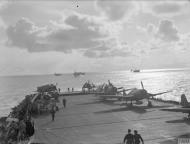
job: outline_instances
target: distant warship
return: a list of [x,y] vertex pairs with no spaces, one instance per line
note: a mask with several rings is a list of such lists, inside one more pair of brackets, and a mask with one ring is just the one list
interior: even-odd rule
[[61,76],[63,74],[59,73],[54,73],[55,76]]
[[76,77],[81,75],[85,75],[85,73],[83,72],[75,72],[72,74]]
[[131,72],[140,72],[140,69],[131,69]]

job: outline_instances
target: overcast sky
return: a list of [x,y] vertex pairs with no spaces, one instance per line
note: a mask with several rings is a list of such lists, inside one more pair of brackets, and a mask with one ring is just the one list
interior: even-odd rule
[[34,1],[25,0],[9,1],[0,1],[0,75],[43,74],[47,74],[57,72],[66,73],[76,71],[95,72],[122,70],[127,70],[133,68],[147,69],[160,68],[175,68],[190,67],[190,1],[166,1],[162,0],[157,2],[151,1],[140,1],[94,0],[83,0],[53,1],[48,0]]

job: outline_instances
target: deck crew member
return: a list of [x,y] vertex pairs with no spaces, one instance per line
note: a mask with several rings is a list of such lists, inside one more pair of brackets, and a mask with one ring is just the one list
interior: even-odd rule
[[51,111],[52,121],[54,121],[55,115],[56,110],[55,112],[55,106],[52,106],[51,110],[50,113]]
[[134,137],[132,133],[131,135],[131,129],[128,129],[128,134],[125,135],[123,142],[125,144],[134,144]]
[[66,105],[66,99],[64,98],[62,100],[63,106],[65,109]]
[[140,142],[141,140],[142,144],[144,144],[144,142],[140,134],[139,135],[137,130],[134,130],[134,144],[140,144]]

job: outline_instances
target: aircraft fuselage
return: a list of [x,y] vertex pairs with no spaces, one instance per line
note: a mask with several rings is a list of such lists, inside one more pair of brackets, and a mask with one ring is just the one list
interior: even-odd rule
[[135,89],[133,90],[127,95],[132,97],[129,99],[132,101],[136,101],[148,98],[150,97],[147,95],[147,91],[143,89]]

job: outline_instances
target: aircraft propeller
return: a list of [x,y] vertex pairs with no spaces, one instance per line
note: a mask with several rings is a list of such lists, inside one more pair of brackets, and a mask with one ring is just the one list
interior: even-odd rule
[[144,89],[144,86],[142,80],[141,83],[142,89]]
[[150,105],[151,104],[150,100],[150,96],[154,97],[151,95],[153,94],[147,93],[147,92],[144,88],[143,82],[141,80],[141,85],[143,90],[145,91],[147,96],[148,96],[147,101],[148,101],[148,105]]

